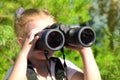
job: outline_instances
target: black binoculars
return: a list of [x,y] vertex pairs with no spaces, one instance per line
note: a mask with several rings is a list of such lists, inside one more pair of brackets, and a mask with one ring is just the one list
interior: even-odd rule
[[37,40],[37,41],[35,45],[35,49],[41,50],[54,51],[59,50],[64,46],[68,45],[73,46],[78,46],[80,45],[84,47],[90,47],[95,41],[96,37],[95,33],[92,28],[88,26],[80,27],[81,26],[70,28],[67,26],[63,24],[59,23],[56,23],[52,25],[46,28],[45,28],[43,32],[36,34],[41,37]]

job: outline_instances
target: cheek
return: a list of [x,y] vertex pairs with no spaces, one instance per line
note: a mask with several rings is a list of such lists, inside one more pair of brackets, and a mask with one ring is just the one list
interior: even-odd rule
[[42,51],[34,50],[32,54],[37,55],[44,55],[44,51]]
[[[44,52],[45,51],[41,51],[35,50],[33,52],[29,54],[29,58],[32,58],[42,60],[46,60],[46,58]],[[52,57],[53,53],[49,53],[48,56],[48,58]]]
[[40,58],[44,56],[44,52],[42,51],[34,50],[33,52],[29,53],[29,58],[32,58],[30,57],[34,58],[39,57]]

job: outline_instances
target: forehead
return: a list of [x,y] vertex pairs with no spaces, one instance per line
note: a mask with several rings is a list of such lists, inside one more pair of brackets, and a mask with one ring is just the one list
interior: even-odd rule
[[40,28],[38,29],[42,30],[48,26],[49,26],[55,23],[53,19],[51,17],[47,17],[45,18],[36,18],[31,20],[26,24],[26,28],[27,32],[31,32],[30,31],[35,28]]

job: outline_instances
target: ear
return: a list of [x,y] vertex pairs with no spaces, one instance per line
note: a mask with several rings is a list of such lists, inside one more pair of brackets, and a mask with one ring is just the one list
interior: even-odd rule
[[17,40],[18,45],[21,47],[22,47],[23,43],[23,38],[22,37],[18,37]]

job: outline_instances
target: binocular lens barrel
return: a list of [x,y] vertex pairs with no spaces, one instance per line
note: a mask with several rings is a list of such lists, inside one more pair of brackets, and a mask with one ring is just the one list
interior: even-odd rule
[[62,32],[56,29],[47,29],[49,30],[45,30],[45,31],[41,33],[37,33],[39,34],[37,35],[41,37],[37,40],[35,47],[35,49],[42,50],[54,51],[58,50],[62,48],[65,42],[65,40],[64,36]]
[[67,41],[66,39],[66,44],[73,46],[82,45],[80,46],[88,47],[92,45],[95,41],[96,37],[94,31],[89,27],[83,27],[79,28],[73,28],[69,29],[68,33],[67,31],[66,37]]

